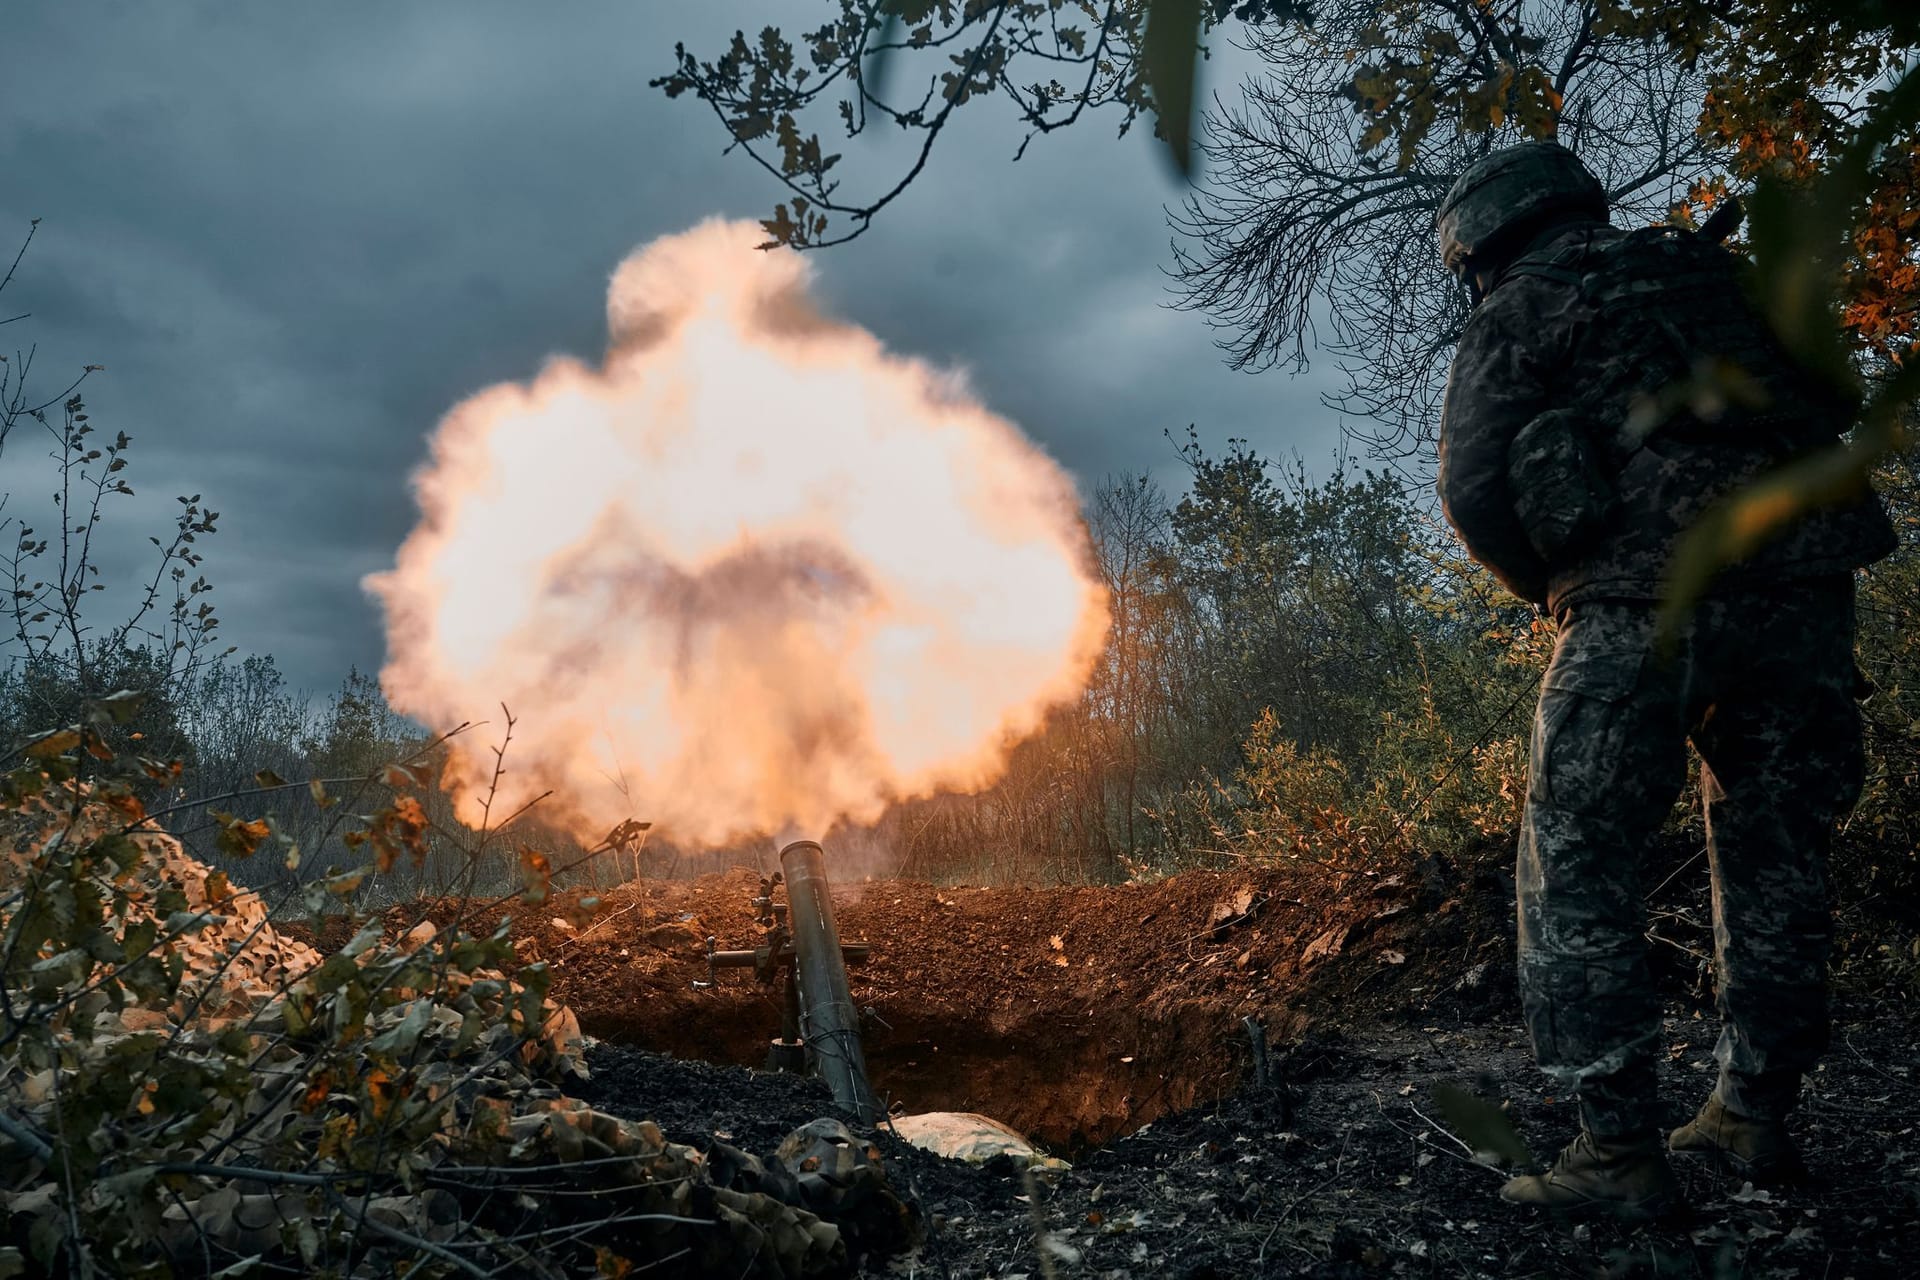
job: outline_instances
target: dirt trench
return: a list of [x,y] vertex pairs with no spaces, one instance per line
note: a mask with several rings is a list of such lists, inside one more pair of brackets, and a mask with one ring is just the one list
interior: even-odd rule
[[[1570,1103],[1532,1066],[1511,996],[1511,885],[1489,862],[1482,873],[1431,865],[1399,878],[1308,878],[1282,871],[1178,876],[1154,885],[1096,889],[961,889],[888,881],[843,885],[835,897],[844,936],[874,943],[875,959],[853,977],[875,1083],[903,1110],[971,1108],[1009,1120],[1076,1161],[1045,1195],[1010,1171],[946,1161],[872,1135],[929,1224],[926,1267],[963,1280],[1034,1270],[1036,1220],[1078,1265],[1073,1274],[1302,1277],[1607,1275],[1910,1276],[1920,1187],[1912,1006],[1897,992],[1841,994],[1835,1049],[1810,1082],[1796,1129],[1820,1178],[1812,1187],[1769,1193],[1699,1167],[1680,1170],[1692,1212],[1660,1229],[1545,1222],[1504,1206],[1493,1193],[1506,1172],[1482,1167],[1438,1123],[1437,1084],[1465,1085],[1505,1105],[1535,1153],[1547,1155],[1575,1129]],[[830,1104],[820,1081],[737,1069],[760,1064],[779,1012],[776,994],[736,971],[703,992],[705,939],[751,944],[753,875],[740,872],[693,881],[622,886],[590,910],[570,895],[513,915],[522,958],[552,964],[558,994],[603,1041],[581,1096],[621,1116],[657,1120],[676,1141],[734,1144],[763,1156]],[[1661,1105],[1672,1124],[1690,1114],[1711,1082],[1716,1024],[1709,998],[1677,971],[1669,974]],[[1277,1088],[1239,1089],[1248,1061],[1240,1017],[1263,1018],[1281,1056]],[[392,911],[390,929],[453,914],[449,903],[409,903]],[[353,929],[341,919],[318,941],[338,945]],[[859,1275],[899,1275],[897,1260],[864,1267]]]
[[[872,943],[872,959],[850,971],[873,1086],[892,1108],[905,1111],[966,1110],[992,1115],[1064,1153],[1087,1151],[1166,1115],[1220,1099],[1238,1088],[1252,1060],[1242,1018],[1260,1020],[1278,1051],[1315,1016],[1375,1017],[1383,1009],[1456,996],[1464,985],[1495,992],[1501,909],[1496,901],[1479,911],[1396,881],[1324,880],[1303,896],[1297,874],[1190,873],[1149,885],[1036,889],[940,887],[918,882],[868,881],[835,887],[842,938]],[[704,991],[706,939],[742,949],[758,941],[749,901],[760,882],[751,872],[737,870],[692,881],[629,885],[601,895],[591,914],[572,896],[515,918],[521,958],[553,965],[556,995],[573,1007],[587,1032],[608,1042],[716,1063],[760,1067],[779,1024],[781,990],[742,970],[722,971],[717,985]],[[1418,959],[1394,947],[1418,920]]]

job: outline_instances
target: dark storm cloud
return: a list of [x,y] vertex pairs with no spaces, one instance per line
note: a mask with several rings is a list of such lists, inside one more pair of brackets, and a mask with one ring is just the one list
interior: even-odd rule
[[[774,188],[741,157],[722,157],[717,125],[697,102],[668,100],[645,81],[668,67],[674,40],[713,51],[732,29],[809,12],[790,0],[691,5],[462,3],[288,5],[43,3],[8,6],[13,65],[0,100],[0,235],[46,219],[7,301],[35,315],[0,336],[39,341],[41,385],[89,360],[109,367],[87,390],[99,425],[134,434],[141,499],[115,518],[133,546],[171,516],[173,492],[200,492],[225,516],[208,560],[233,644],[274,654],[297,682],[319,688],[380,659],[378,622],[357,581],[387,563],[414,516],[405,480],[440,412],[482,384],[530,375],[550,352],[596,355],[605,339],[601,306],[607,274],[632,247],[712,214],[761,216]],[[1213,439],[1242,434],[1270,449],[1325,457],[1334,437],[1314,380],[1235,375],[1220,365],[1200,317],[1165,309],[1163,204],[1177,195],[1142,128],[1120,143],[1103,120],[1035,145],[1017,166],[1007,162],[1020,137],[1002,112],[980,107],[943,144],[932,167],[868,237],[814,260],[831,305],[899,350],[965,366],[990,405],[1018,421],[1085,479],[1125,470],[1177,471],[1162,432],[1195,421]],[[12,442],[0,490],[38,489],[42,450]],[[852,144],[845,164],[853,175],[890,172],[902,139]]]

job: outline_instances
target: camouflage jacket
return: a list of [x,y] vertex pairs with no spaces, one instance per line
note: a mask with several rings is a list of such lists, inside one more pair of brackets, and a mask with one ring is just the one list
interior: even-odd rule
[[[1468,320],[1450,369],[1441,418],[1438,488],[1445,515],[1472,555],[1521,598],[1555,609],[1579,599],[1658,599],[1677,538],[1714,502],[1784,460],[1779,447],[1701,442],[1682,432],[1658,432],[1639,450],[1614,449],[1619,500],[1607,527],[1569,563],[1547,563],[1533,547],[1517,517],[1508,483],[1508,449],[1523,426],[1548,409],[1576,409],[1605,434],[1619,431],[1630,411],[1618,361],[1647,361],[1650,350],[1633,351],[1634,341],[1596,340],[1594,311],[1572,280],[1584,254],[1622,232],[1596,224],[1579,224],[1551,234],[1508,271]],[[1895,535],[1877,499],[1868,491],[1851,503],[1815,511],[1719,577],[1716,591],[1754,583],[1848,572],[1891,553]],[[1759,324],[1736,290],[1721,299],[1671,299],[1682,320],[1721,317],[1750,327]],[[1745,368],[1764,369],[1780,362],[1765,352],[1726,352]],[[1542,261],[1561,265],[1560,279],[1524,268]]]

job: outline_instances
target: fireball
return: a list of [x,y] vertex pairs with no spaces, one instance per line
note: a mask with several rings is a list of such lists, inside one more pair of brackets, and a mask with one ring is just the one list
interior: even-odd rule
[[757,226],[714,221],[639,249],[614,272],[608,296],[610,350],[599,367],[557,357],[529,384],[504,383],[474,394],[442,419],[414,485],[421,516],[390,569],[366,580],[385,610],[389,655],[381,681],[395,708],[429,725],[450,725],[510,707],[516,725],[496,794],[494,735],[455,736],[445,779],[465,822],[499,816],[550,790],[541,810],[589,840],[631,816],[688,845],[717,844],[754,833],[874,820],[893,799],[992,784],[1013,745],[1081,691],[1103,645],[1108,611],[1071,478],[1012,424],[981,406],[960,374],[889,353],[873,335],[825,316],[810,297],[811,265],[793,250],[756,251]]

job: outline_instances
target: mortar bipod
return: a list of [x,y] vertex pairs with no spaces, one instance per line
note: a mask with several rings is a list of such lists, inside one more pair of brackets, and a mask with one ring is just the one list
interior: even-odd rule
[[[708,980],[693,982],[695,989],[713,989],[721,968],[751,969],[760,983],[770,986],[784,975],[781,1023],[777,1036],[771,1040],[765,1069],[801,1074],[809,1073],[801,1016],[797,955],[788,921],[789,904],[775,901],[773,891],[784,884],[784,873],[778,872],[762,878],[759,892],[750,900],[761,935],[760,945],[750,950],[717,950],[717,937],[707,936]],[[839,944],[844,964],[864,964],[871,955],[870,943],[850,941]]]

